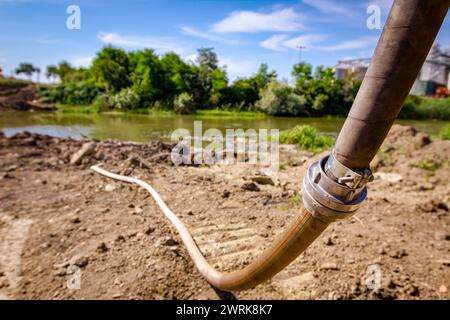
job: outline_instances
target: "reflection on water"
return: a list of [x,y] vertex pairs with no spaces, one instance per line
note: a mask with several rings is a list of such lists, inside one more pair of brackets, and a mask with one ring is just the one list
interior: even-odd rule
[[[337,135],[345,120],[341,118],[284,118],[274,117],[254,118],[224,117],[211,117],[187,115],[181,116],[158,116],[127,114],[103,114],[99,115],[77,114],[64,114],[44,112],[30,112],[8,111],[0,113],[0,128],[8,136],[24,130],[53,136],[79,138],[86,136],[101,140],[112,138],[127,141],[138,141],[143,142],[156,139],[169,140],[173,130],[180,128],[189,129],[193,134],[194,121],[202,120],[203,132],[210,128],[216,128],[223,131],[228,128],[257,129],[275,129],[284,130],[292,128],[296,125],[307,124],[315,127],[321,132]],[[432,134],[437,134],[442,127],[450,122],[430,120],[423,121],[409,120],[400,120],[396,123],[411,125],[422,131]]]

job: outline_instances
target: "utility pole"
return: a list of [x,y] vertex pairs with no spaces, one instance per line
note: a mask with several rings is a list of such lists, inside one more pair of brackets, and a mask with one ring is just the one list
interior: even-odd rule
[[306,46],[304,46],[300,45],[296,47],[299,51],[299,62],[303,61],[302,60],[302,53],[303,49],[306,49]]

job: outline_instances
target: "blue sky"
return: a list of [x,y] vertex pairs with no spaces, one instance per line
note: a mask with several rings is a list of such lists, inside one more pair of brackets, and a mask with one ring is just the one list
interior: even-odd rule
[[[261,63],[267,62],[270,68],[277,70],[280,78],[290,78],[291,67],[300,59],[299,44],[306,47],[301,54],[303,59],[315,65],[333,66],[338,59],[371,57],[381,30],[369,30],[366,25],[368,5],[373,4],[380,6],[382,26],[386,20],[392,0],[343,1],[329,0],[262,1],[252,0],[141,0],[119,1],[0,0],[0,65],[8,76],[20,62],[30,62],[44,69],[46,65],[56,63],[64,59],[78,66],[88,66],[92,58],[105,44],[112,44],[130,51],[152,46],[158,54],[174,50],[186,60],[194,60],[196,49],[200,47],[214,47],[219,56],[220,64],[227,66],[230,80],[255,73]],[[73,3],[81,8],[81,30],[66,29],[67,7]],[[445,48],[450,47],[450,19],[448,14],[437,41]]]

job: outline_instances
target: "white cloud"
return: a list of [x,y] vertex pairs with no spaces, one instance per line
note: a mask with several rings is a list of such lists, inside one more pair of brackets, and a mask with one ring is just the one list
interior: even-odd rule
[[227,72],[231,81],[235,80],[238,77],[246,77],[254,74],[259,66],[259,62],[252,60],[239,59],[239,60],[231,58],[223,57],[225,58],[219,58],[219,64],[223,66],[224,65],[226,66]]
[[325,35],[315,34],[309,34],[305,35],[302,35],[288,40],[283,43],[284,46],[289,48],[292,49],[297,50],[299,45],[306,47],[305,49],[312,48],[314,48],[315,44],[325,39],[326,37]]
[[70,60],[70,61],[73,66],[78,67],[76,68],[82,67],[86,68],[91,66],[93,58],[91,57],[78,57],[76,58]]
[[282,51],[285,49],[282,44],[288,37],[288,35],[284,34],[276,34],[261,42],[260,46],[267,49],[277,51]]
[[377,43],[378,39],[377,37],[370,36],[366,36],[357,39],[349,40],[333,45],[320,47],[321,50],[326,51],[337,51],[346,50],[365,49],[373,47],[375,47],[376,43]]
[[194,28],[186,26],[181,26],[180,29],[182,33],[187,35],[204,39],[220,43],[231,44],[237,44],[237,42],[232,40],[226,39],[222,37],[206,32],[200,31]]
[[149,48],[153,49],[158,52],[162,53],[172,51],[179,53],[185,52],[185,48],[183,47],[172,38],[160,37],[136,36],[128,36],[122,35],[118,33],[114,33],[98,32],[98,39],[106,44],[110,44],[126,48]]
[[315,47],[315,45],[325,39],[326,37],[325,35],[317,34],[307,34],[298,36],[293,38],[289,38],[287,34],[278,34],[272,36],[260,43],[261,46],[267,49],[278,51],[282,51],[286,49],[298,50],[298,47],[300,46],[307,47],[304,49],[310,49]]
[[297,31],[304,28],[301,22],[305,19],[304,15],[297,12],[292,8],[286,8],[277,10],[270,13],[265,13],[250,11],[236,11],[231,13],[224,19],[214,24],[211,29],[212,32],[221,33],[247,33],[270,32],[290,32]]
[[338,14],[350,16],[354,15],[354,12],[348,8],[342,5],[337,3],[336,1],[322,0],[303,0],[303,3],[315,8],[320,11],[327,14]]

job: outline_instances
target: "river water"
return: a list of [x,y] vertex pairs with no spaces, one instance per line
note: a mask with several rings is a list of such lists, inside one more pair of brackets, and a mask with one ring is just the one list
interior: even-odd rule
[[[85,136],[101,140],[108,139],[117,139],[125,141],[133,141],[144,142],[155,139],[170,140],[170,135],[175,129],[182,128],[187,129],[193,133],[194,121],[202,121],[203,132],[212,127],[220,130],[225,134],[225,129],[273,129],[286,130],[298,125],[306,124],[316,127],[318,131],[336,136],[344,123],[344,118],[299,118],[265,117],[252,118],[203,116],[185,115],[164,116],[128,114],[67,114],[63,113],[7,111],[0,113],[0,129],[8,136],[24,130],[35,133],[47,134],[53,136],[78,138]],[[432,135],[437,134],[441,128],[450,122],[431,120],[397,120],[399,124],[411,125],[422,131]]]

